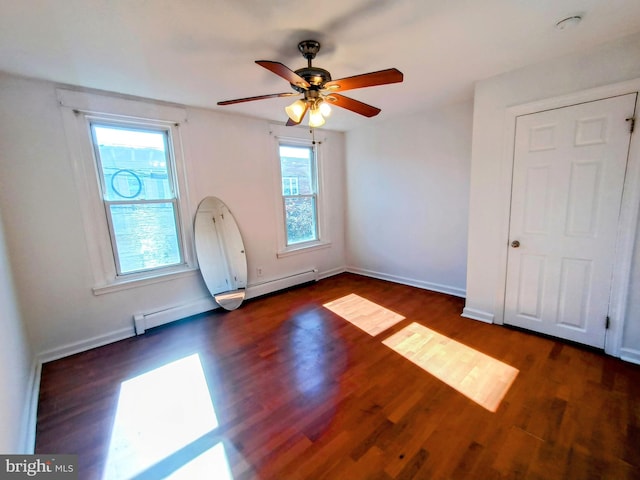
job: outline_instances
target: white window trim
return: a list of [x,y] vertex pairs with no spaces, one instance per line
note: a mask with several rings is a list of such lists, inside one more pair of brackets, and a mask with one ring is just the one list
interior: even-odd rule
[[314,146],[308,129],[275,125],[270,125],[270,133],[274,140],[274,179],[275,191],[277,232],[277,249],[276,256],[280,258],[330,247],[328,223],[326,219],[327,210],[323,182],[324,177],[323,144],[327,139],[320,135],[315,140],[317,145],[315,151],[317,192],[316,197],[318,240],[303,242],[287,246],[285,214],[282,199],[282,180],[279,149],[280,143],[304,146]]
[[[181,131],[186,123],[186,112],[183,108],[130,99],[58,88],[57,95],[61,109],[83,221],[88,253],[94,278],[93,294],[98,295],[173,279],[196,270],[190,207]],[[184,263],[176,266],[120,276],[116,275],[115,260],[98,182],[97,165],[94,158],[94,150],[89,129],[89,120],[109,120],[140,125],[160,126],[169,129],[172,138],[176,188],[178,197],[178,213],[181,229]]]

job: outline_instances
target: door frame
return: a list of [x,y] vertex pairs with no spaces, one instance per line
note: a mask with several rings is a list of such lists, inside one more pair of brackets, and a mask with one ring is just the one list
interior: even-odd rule
[[[590,89],[510,107],[505,110],[503,134],[503,150],[500,168],[501,172],[500,181],[503,210],[499,213],[502,219],[500,232],[501,244],[498,268],[501,273],[496,295],[496,311],[493,323],[504,325],[507,265],[511,209],[512,183],[515,144],[516,122],[518,116],[560,108],[626,94],[635,93],[640,97],[640,78],[632,80]],[[632,260],[640,207],[640,133],[637,129],[631,140],[617,232],[616,249],[609,310],[610,326],[606,333],[604,351],[619,358],[623,335]],[[640,117],[640,98],[636,102],[635,118]]]

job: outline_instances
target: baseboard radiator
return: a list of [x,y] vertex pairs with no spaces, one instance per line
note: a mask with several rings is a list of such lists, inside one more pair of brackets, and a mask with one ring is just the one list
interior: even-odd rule
[[[133,314],[133,318],[136,335],[144,334],[146,330],[155,327],[191,316],[219,308],[212,296],[181,305],[169,307],[155,312]],[[318,279],[318,269],[314,269],[307,271],[298,273],[277,279],[251,284],[247,286],[246,297],[248,299],[257,297],[302,284],[317,281]]]
[[281,290],[306,283],[318,281],[318,269],[313,269],[308,271],[298,273],[277,279],[257,283],[249,284],[247,287],[246,298],[248,299],[258,297],[263,295]]
[[211,310],[218,307],[215,301],[212,297],[208,297],[182,305],[170,307],[159,311],[141,314],[136,314],[133,316],[136,335],[141,335],[148,329]]

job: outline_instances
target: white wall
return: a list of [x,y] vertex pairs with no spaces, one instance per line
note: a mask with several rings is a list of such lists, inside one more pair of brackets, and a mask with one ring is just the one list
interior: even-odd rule
[[[466,315],[491,322],[503,310],[503,298],[499,297],[500,283],[504,281],[504,271],[501,267],[504,263],[507,245],[505,233],[508,226],[508,192],[511,180],[502,168],[506,111],[508,107],[559,96],[640,77],[640,34],[635,34],[580,54],[560,58],[538,65],[534,65],[479,82],[475,89],[470,197]],[[625,341],[640,348],[640,317],[627,316]],[[640,305],[640,292],[630,290],[630,313]]]
[[[96,296],[92,293],[93,281],[79,203],[82,199],[76,188],[60,110],[56,100],[56,86],[51,83],[0,74],[0,143],[3,153],[0,162],[0,176],[3,182],[0,197],[0,208],[4,213],[6,239],[20,310],[35,352],[49,359],[134,334],[132,315],[193,303],[209,296],[198,271],[179,279]],[[275,279],[315,267],[323,274],[335,273],[344,267],[343,202],[344,134],[326,131],[324,141],[328,211],[332,230],[332,247],[279,259],[276,255],[277,240],[276,201],[277,189],[273,180],[278,161],[268,122],[205,110],[187,108],[188,122],[182,130],[192,214],[203,196],[214,195],[222,199],[233,212],[244,239],[249,267],[249,284],[256,282],[255,267],[260,266],[264,273],[260,281]]]
[[348,270],[460,296],[465,295],[468,203],[472,117],[472,102],[447,106],[403,118],[373,124],[347,133],[347,200],[348,222],[347,236]]
[[2,220],[0,217],[0,377],[0,452],[5,454],[18,453],[30,453],[26,445],[29,408],[31,404],[31,390],[33,381],[32,370],[32,354],[23,327],[14,293],[10,267],[5,248]]
[[[228,205],[237,221],[245,244],[249,269],[249,284],[273,279],[314,267],[318,268],[321,274],[343,269],[345,260],[344,229],[344,133],[324,131],[316,133],[316,140],[321,140],[324,198],[327,202],[328,239],[331,243],[331,248],[276,258],[278,226],[276,208],[282,208],[278,200],[280,182],[274,178],[278,179],[275,139],[270,133],[272,129],[267,122],[248,119],[240,116],[215,114],[205,109],[190,109],[188,130],[185,141],[189,149],[187,153],[193,160],[194,165],[190,173],[190,183],[198,199],[208,195],[216,195]],[[261,278],[256,278],[256,270],[259,266],[264,274]],[[289,129],[281,127],[273,132],[274,135]],[[308,139],[307,130],[303,129]]]

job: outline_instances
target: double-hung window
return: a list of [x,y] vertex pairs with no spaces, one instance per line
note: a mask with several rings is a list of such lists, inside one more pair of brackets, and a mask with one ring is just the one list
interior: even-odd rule
[[191,222],[181,135],[181,131],[186,125],[186,111],[179,107],[86,92],[58,89],[57,93],[62,112],[80,204],[87,243],[87,252],[94,276],[93,292],[97,295],[173,278],[177,275],[191,275],[195,270]]
[[101,191],[115,262],[117,275],[121,276],[146,271],[179,265],[183,262],[178,203],[175,185],[170,133],[168,129],[132,126],[91,120],[90,125]]
[[319,241],[318,212],[318,184],[316,150],[314,146],[301,144],[281,142],[279,144],[280,169],[282,184],[282,206],[284,213],[286,247],[293,247]]

